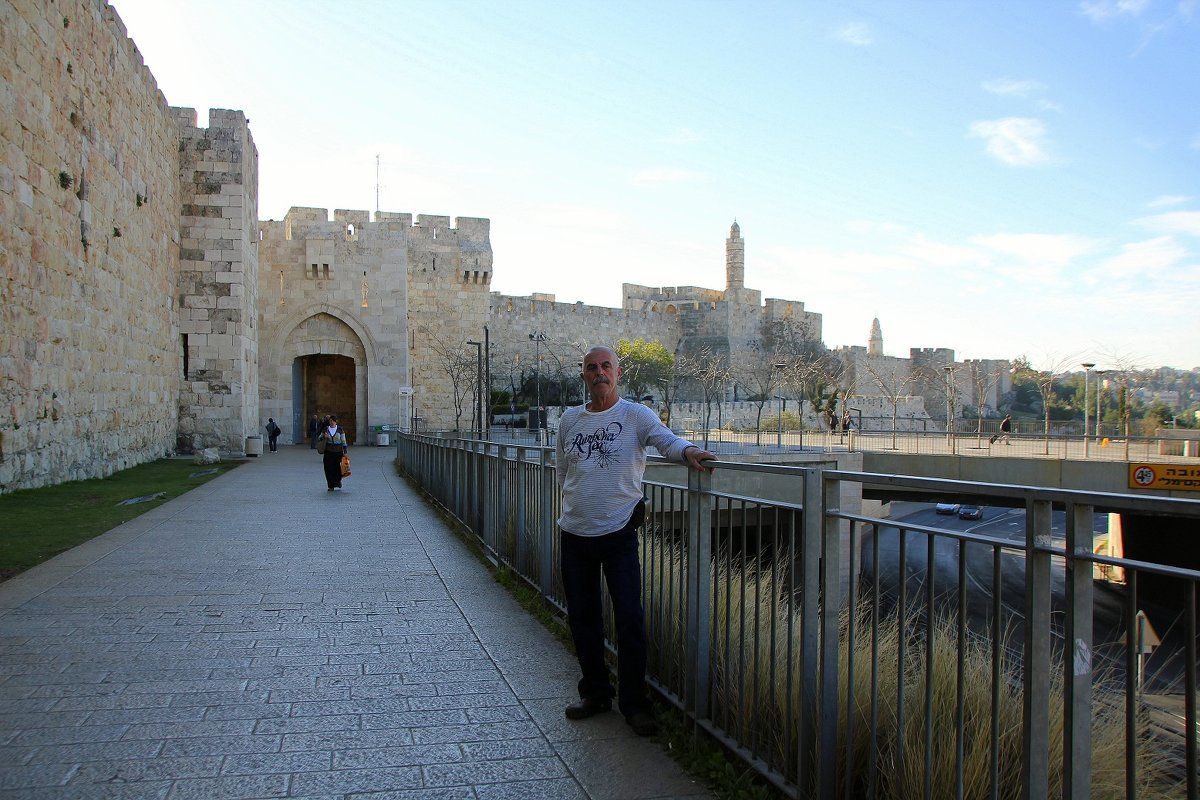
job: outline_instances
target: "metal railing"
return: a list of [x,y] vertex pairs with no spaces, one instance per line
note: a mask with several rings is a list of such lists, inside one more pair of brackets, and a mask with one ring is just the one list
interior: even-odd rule
[[[1103,461],[1200,463],[1200,430],[1193,439],[1141,436],[1118,436],[1115,432],[1101,436],[1056,431],[1047,435],[1039,431],[1027,430],[1002,438],[997,430],[977,432],[972,424],[972,430],[941,431],[852,429],[846,433],[824,430],[788,431],[764,430],[758,433],[720,429],[699,430],[683,429],[679,434],[718,454],[763,454],[806,452],[894,452],[912,454],[948,454],[983,457],[995,456]],[[513,429],[492,432],[491,441],[530,446],[540,445],[534,432]],[[550,430],[547,444],[554,445],[554,433]]]
[[[1094,527],[1102,512],[1155,520],[1184,520],[1187,540],[1178,549],[1195,554],[1200,547],[1200,502],[804,468],[720,462],[716,476],[668,469],[652,465],[644,488],[650,507],[642,538],[643,590],[647,618],[650,678],[663,695],[790,797],[1092,797],[1094,790],[1116,787],[1111,796],[1197,796],[1197,570],[1096,553]],[[402,469],[477,535],[489,553],[562,609],[555,528],[559,492],[548,448],[401,435],[396,452]],[[1023,532],[1011,539],[955,524],[862,514],[852,499],[867,491],[984,497],[996,528],[1023,523]],[[788,501],[769,500],[744,490],[763,476],[795,482]]]

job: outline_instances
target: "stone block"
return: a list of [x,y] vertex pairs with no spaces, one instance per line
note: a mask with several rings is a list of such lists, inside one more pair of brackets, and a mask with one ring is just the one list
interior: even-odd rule
[[216,447],[210,447],[197,451],[193,458],[193,463],[197,465],[206,465],[218,463],[222,460]]

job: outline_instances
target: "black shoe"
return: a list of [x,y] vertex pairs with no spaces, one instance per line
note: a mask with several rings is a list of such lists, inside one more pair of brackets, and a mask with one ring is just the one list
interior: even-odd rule
[[654,716],[648,711],[643,710],[635,712],[625,717],[627,722],[638,736],[646,737],[653,736],[657,733],[658,727]]
[[589,698],[583,698],[577,702],[569,705],[565,708],[565,716],[569,719],[579,720],[588,718],[597,714],[610,711],[612,707],[612,703],[611,699],[598,700]]

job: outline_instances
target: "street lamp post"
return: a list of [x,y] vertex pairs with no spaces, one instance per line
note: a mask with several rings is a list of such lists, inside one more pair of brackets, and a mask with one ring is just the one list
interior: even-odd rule
[[540,380],[540,344],[547,340],[544,332],[529,333],[529,339],[535,342],[535,389],[536,401],[535,416],[538,442],[540,445],[543,441],[543,431],[544,427],[543,423],[541,403]]
[[477,350],[476,398],[476,411],[477,429],[479,438],[483,439],[483,409],[484,407],[482,393],[483,384],[482,373],[482,343],[478,341],[468,341],[467,344],[474,346]]
[[[779,410],[777,429],[777,448],[781,449],[782,431],[782,419],[783,407],[781,403]],[[774,369],[779,376],[779,384],[782,386],[784,371],[788,365],[783,362],[777,362],[772,365]],[[774,399],[783,400],[781,396],[776,395]],[[802,433],[803,421],[801,417],[801,437]],[[801,448],[802,446],[802,438],[801,440]]]
[[1101,411],[1101,405],[1103,386],[1102,388],[1101,376],[1106,373],[1106,370],[1095,370],[1096,380],[1096,403],[1095,426],[1095,440],[1098,446],[1101,440],[1101,422],[1102,418]]
[[491,372],[490,335],[489,327],[485,324],[484,329],[485,334],[483,347],[484,357],[483,367],[484,385],[484,401],[486,414],[484,428],[484,439],[490,439],[491,419],[492,413]]
[[952,454],[954,451],[953,423],[954,419],[953,384],[953,366],[947,365],[943,367],[946,377],[947,419],[946,424],[947,438]]
[[782,449],[783,414],[786,409],[786,398],[776,395],[774,399],[780,401],[778,407],[777,440],[777,449]]
[[1089,407],[1090,409],[1089,395],[1090,371],[1095,367],[1095,363],[1088,362],[1084,362],[1080,364],[1085,370],[1085,385],[1084,412],[1084,429],[1083,433],[1085,458],[1089,458]]

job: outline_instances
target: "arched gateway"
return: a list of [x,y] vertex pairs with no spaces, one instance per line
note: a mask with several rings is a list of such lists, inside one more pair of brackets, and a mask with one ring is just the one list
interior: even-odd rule
[[260,388],[264,405],[277,410],[275,418],[292,422],[284,435],[286,441],[301,443],[306,437],[308,421],[312,415],[336,414],[352,443],[367,441],[367,421],[370,417],[368,382],[369,365],[374,362],[374,347],[358,320],[342,318],[344,312],[322,305],[302,310],[276,328],[278,338],[263,356]]

